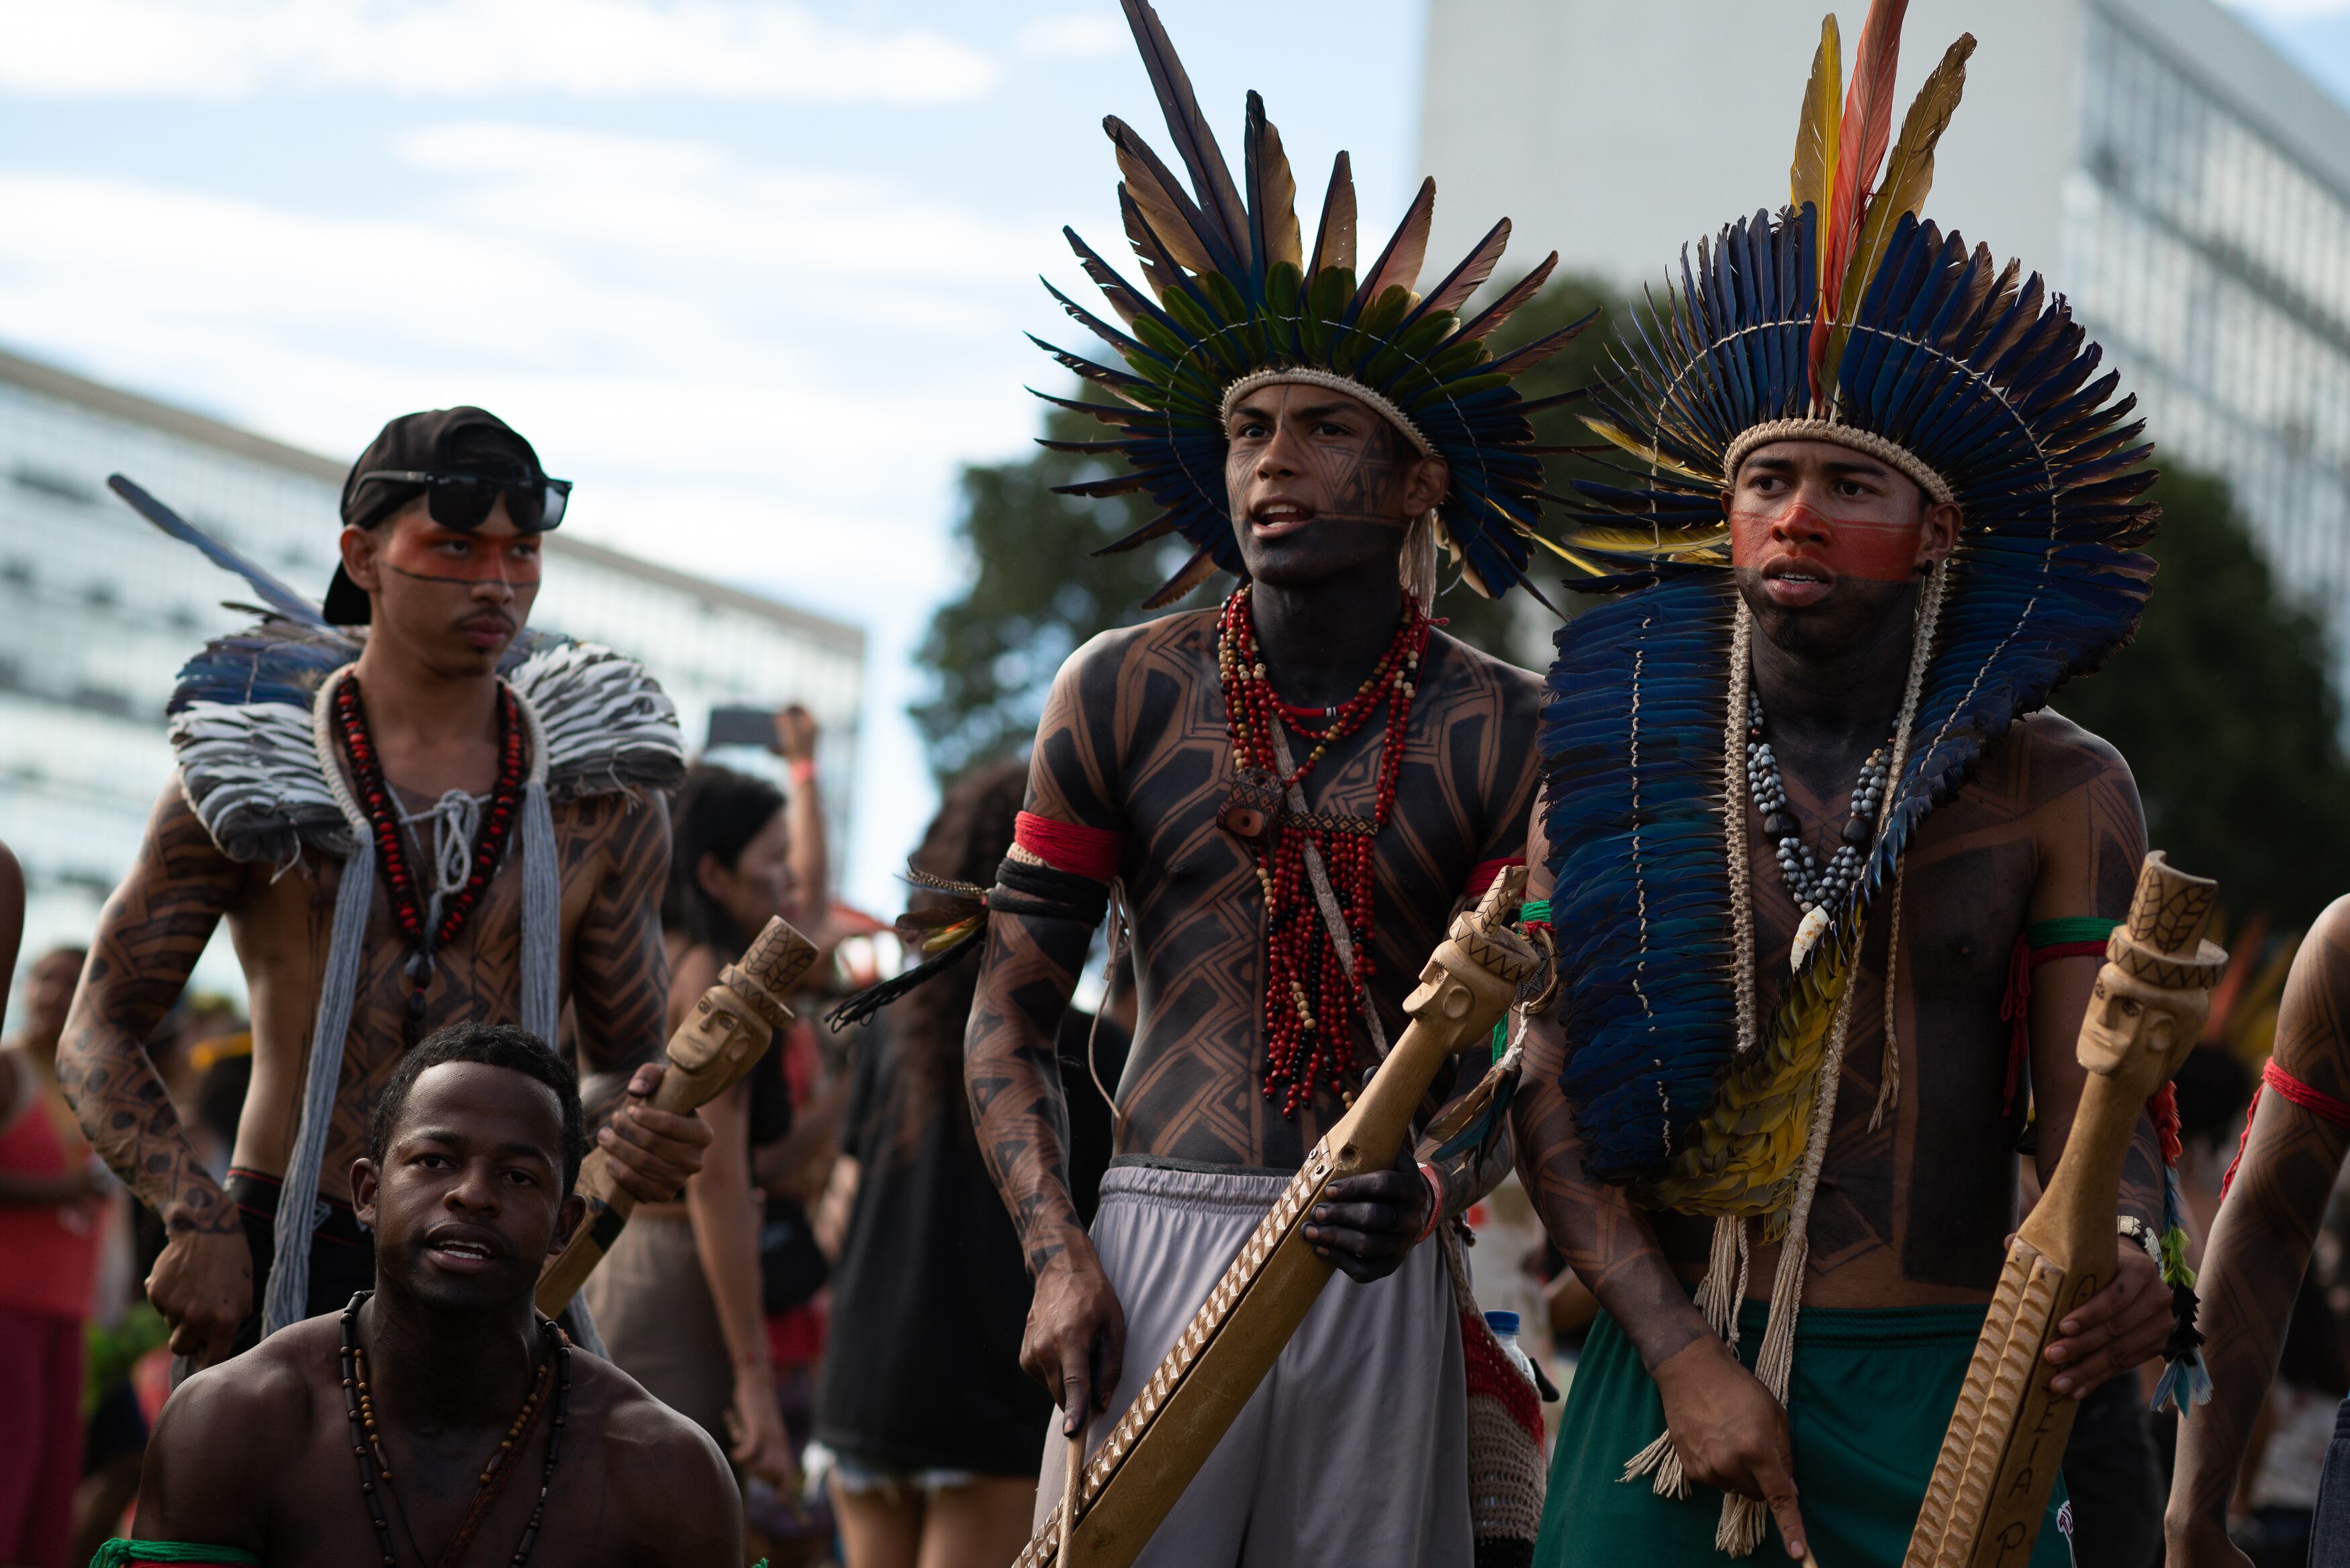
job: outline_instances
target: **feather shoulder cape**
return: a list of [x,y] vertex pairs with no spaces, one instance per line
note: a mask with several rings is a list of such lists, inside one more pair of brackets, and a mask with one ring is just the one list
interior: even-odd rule
[[[167,710],[182,794],[222,851],[234,860],[286,863],[308,847],[339,860],[353,852],[352,835],[320,772],[312,730],[312,701],[328,675],[357,659],[361,644],[338,630],[269,617],[248,629],[213,640],[183,668]],[[525,630],[501,660],[500,674],[537,714],[547,749],[547,784],[550,800],[672,789],[684,776],[684,741],[671,701],[639,663],[607,648],[546,632]]]

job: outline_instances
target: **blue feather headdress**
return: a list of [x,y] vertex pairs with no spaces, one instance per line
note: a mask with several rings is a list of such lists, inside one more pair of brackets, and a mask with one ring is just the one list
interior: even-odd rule
[[1505,218],[1427,296],[1414,293],[1433,216],[1434,182],[1424,181],[1399,229],[1367,273],[1357,275],[1355,198],[1347,155],[1336,156],[1311,255],[1304,250],[1290,164],[1257,93],[1247,97],[1243,187],[1235,184],[1165,31],[1147,0],[1121,0],[1191,185],[1188,192],[1140,137],[1114,117],[1104,120],[1120,166],[1119,209],[1150,293],[1132,287],[1071,229],[1063,233],[1127,330],[1112,327],[1045,284],[1068,314],[1114,349],[1128,369],[1107,368],[1035,340],[1067,368],[1120,401],[1110,405],[1046,397],[1122,432],[1111,441],[1043,443],[1060,451],[1124,456],[1131,472],[1059,489],[1095,498],[1146,491],[1163,510],[1149,523],[1104,548],[1112,554],[1179,533],[1194,552],[1145,607],[1173,602],[1216,571],[1243,569],[1227,506],[1226,414],[1237,394],[1271,381],[1310,381],[1347,392],[1388,419],[1421,453],[1448,460],[1451,485],[1433,521],[1470,587],[1490,597],[1523,580],[1544,492],[1528,413],[1538,408],[1514,392],[1510,380],[1565,346],[1590,318],[1494,359],[1484,342],[1540,290],[1556,263],[1555,253],[1470,321],[1458,313],[1498,265],[1512,228]]
[[[1563,1077],[1594,1176],[1631,1184],[1644,1201],[1699,1213],[1784,1219],[1804,1153],[1825,1037],[1850,984],[1868,913],[1929,811],[1956,792],[1983,749],[2072,676],[2093,670],[2134,632],[2154,567],[2137,549],[2154,531],[2142,427],[2062,298],[1917,215],[1973,40],[1954,44],[1910,109],[1881,183],[1870,188],[1887,145],[1900,5],[1877,0],[1841,116],[1832,16],[1808,88],[1789,208],[1723,228],[1640,319],[1588,424],[1639,462],[1623,484],[1585,483],[1565,547],[1614,598],[1560,629],[1541,738],[1569,1064]],[[1744,813],[1726,774],[1727,669],[1738,609],[1721,498],[1744,455],[1767,441],[1829,439],[1891,462],[1963,514],[1916,702],[1911,744],[1859,882],[1799,965],[1781,1006],[1740,1056],[1734,971],[1728,812]]]

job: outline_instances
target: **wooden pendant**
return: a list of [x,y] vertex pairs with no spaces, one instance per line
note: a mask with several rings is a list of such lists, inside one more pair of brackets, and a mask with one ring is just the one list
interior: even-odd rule
[[1268,838],[1278,820],[1282,794],[1277,776],[1265,769],[1238,769],[1235,784],[1217,820],[1224,830],[1253,844]]

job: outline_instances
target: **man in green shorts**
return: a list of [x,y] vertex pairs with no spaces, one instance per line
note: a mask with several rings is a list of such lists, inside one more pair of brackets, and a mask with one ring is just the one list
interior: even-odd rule
[[[2043,707],[2052,691],[2129,638],[2148,588],[2146,448],[2062,300],[1916,215],[1973,40],[1952,46],[1895,139],[1889,121],[1900,6],[1878,1],[1860,38],[1846,100],[1831,17],[1806,96],[1790,205],[1702,240],[1646,321],[1589,422],[1633,457],[1621,487],[1586,484],[1575,554],[1616,597],[1561,629],[1542,737],[1544,790],[1529,849],[1534,897],[1551,899],[1560,1003],[1532,1024],[1515,1123],[1522,1169],[1557,1244],[1602,1303],[1561,1423],[1537,1562],[1546,1564],[1692,1563],[1763,1544],[1833,1564],[1900,1562],[2016,1220],[2017,1150],[2053,1171],[2082,1086],[2074,1044],[2106,931],[2126,910],[2145,836],[2130,772],[2113,748]],[[2130,1246],[2117,1280],[2067,1317],[2050,1353],[2075,1397],[2165,1345],[2170,1296],[2148,1251]],[[2165,1209],[2161,1158],[2152,1116],[2134,1147],[2118,1224],[2151,1242]],[[2068,1561],[2054,1503],[2033,1562]]]

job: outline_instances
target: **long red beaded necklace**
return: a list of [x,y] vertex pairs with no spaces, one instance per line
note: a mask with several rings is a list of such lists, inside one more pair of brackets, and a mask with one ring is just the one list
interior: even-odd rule
[[[1376,965],[1369,933],[1374,901],[1376,838],[1391,814],[1417,677],[1430,622],[1409,595],[1391,642],[1353,698],[1335,711],[1284,703],[1273,688],[1252,628],[1251,586],[1244,584],[1227,599],[1219,626],[1218,664],[1236,768],[1264,782],[1243,791],[1268,799],[1263,831],[1250,835],[1265,911],[1267,964],[1264,1011],[1267,1057],[1263,1092],[1291,1119],[1321,1083],[1345,1095],[1354,1070],[1354,1026],[1368,1002],[1366,987]],[[1317,813],[1303,817],[1283,812],[1279,798],[1314,770],[1330,747],[1357,732],[1383,701],[1388,709],[1377,774],[1375,815],[1369,819]],[[1316,907],[1305,867],[1305,846],[1311,840],[1321,851],[1355,950],[1357,974],[1350,983]],[[1279,771],[1273,739],[1276,723],[1313,742],[1308,756],[1284,776]]]
[[433,973],[436,953],[456,939],[494,877],[515,826],[523,775],[524,734],[515,699],[502,684],[499,690],[500,766],[488,805],[477,831],[468,877],[462,888],[446,900],[438,923],[428,929],[424,897],[407,862],[395,797],[372,744],[356,674],[346,676],[334,692],[335,712],[352,770],[356,794],[368,816],[395,919],[417,950],[406,970],[412,987],[408,1007],[412,1019],[423,1013],[425,990]]

